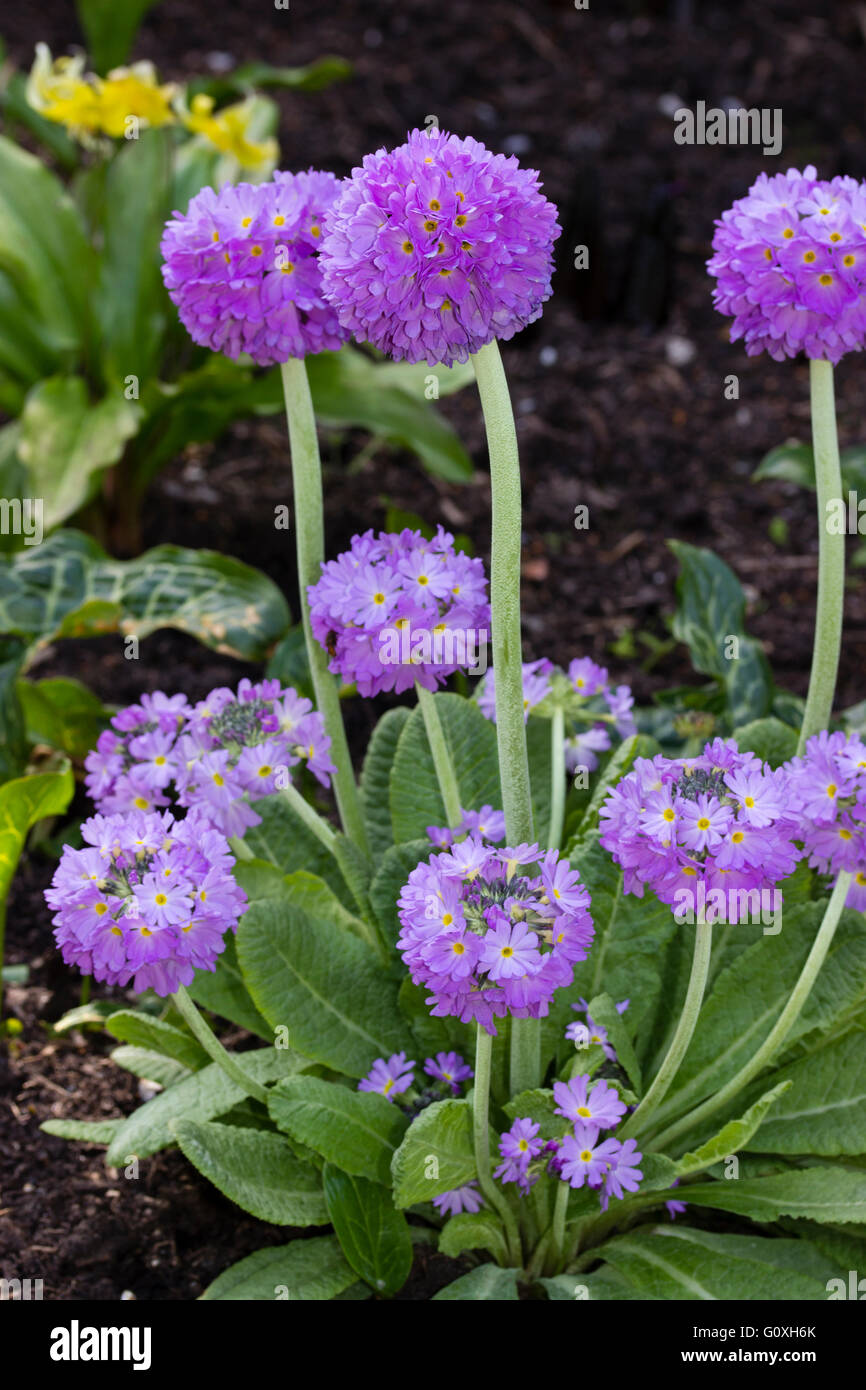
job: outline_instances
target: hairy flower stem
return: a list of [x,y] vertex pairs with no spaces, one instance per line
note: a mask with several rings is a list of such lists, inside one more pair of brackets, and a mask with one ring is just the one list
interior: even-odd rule
[[645,1127],[649,1117],[661,1103],[677,1073],[693,1036],[704,994],[711,956],[712,927],[700,918],[695,926],[695,941],[691,972],[682,1013],[667,1054],[649,1089],[636,1109],[621,1128],[617,1137],[623,1139],[634,1135]]
[[492,1048],[492,1036],[477,1024],[476,1054],[473,1099],[473,1139],[479,1188],[487,1203],[500,1217],[504,1225],[508,1257],[515,1268],[522,1263],[520,1238],[515,1217],[507,1201],[497,1188],[491,1175],[489,1137],[489,1102]]
[[331,741],[330,753],[337,770],[332,779],[341,821],[346,834],[367,854],[369,849],[363,816],[342,719],[337,682],[328,669],[328,656],[312,635],[307,588],[318,581],[325,556],[321,468],[314,414],[304,359],[289,359],[281,368],[289,437],[292,468],[300,604],[307,656],[317,706]]
[[433,759],[448,826],[453,829],[461,822],[462,814],[459,790],[452,759],[433,694],[416,681],[416,693]]
[[828,361],[813,359],[809,362],[813,445],[819,531],[819,565],[815,630],[810,680],[797,753],[802,755],[808,738],[829,726],[835,689],[840,651],[844,601],[845,557],[845,535],[828,532],[828,503],[843,497],[835,410],[833,365]]
[[307,827],[331,853],[335,853],[336,839],[335,833],[328,824],[305,799],[292,783],[281,789],[279,793]]
[[568,1183],[560,1180],[556,1194],[551,1230],[551,1240],[548,1252],[547,1267],[547,1272],[552,1275],[560,1272],[565,1256],[565,1241],[566,1219],[570,1187]]
[[827,905],[820,927],[799,977],[783,1010],[767,1037],[750,1060],[729,1082],[695,1109],[664,1130],[653,1139],[653,1149],[664,1148],[727,1104],[775,1058],[802,1010],[831,945],[852,880],[851,872],[841,871]]
[[[485,422],[490,464],[492,505],[491,576],[492,640],[498,749],[507,845],[513,846],[533,841],[533,822],[523,700],[520,604],[521,533],[521,478],[516,435],[508,388],[496,340],[481,348],[472,358]],[[513,1021],[511,1044],[511,1094],[538,1086],[541,1082],[540,1025],[538,1020]]]
[[232,1081],[242,1089],[244,1093],[267,1105],[267,1090],[246,1074],[237,1061],[224,1047],[214,1034],[182,984],[177,989],[171,997],[174,1004],[193,1034],[214,1061]]
[[548,839],[548,847],[559,850],[563,831],[566,785],[566,773],[564,747],[564,711],[560,706],[554,710],[551,722],[551,803]]

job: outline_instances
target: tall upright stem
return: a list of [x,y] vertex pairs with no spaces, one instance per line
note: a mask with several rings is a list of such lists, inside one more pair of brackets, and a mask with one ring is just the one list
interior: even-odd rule
[[551,720],[551,803],[548,839],[548,847],[559,850],[561,844],[564,820],[566,781],[566,774],[564,740],[564,710],[560,707],[556,707]]
[[416,692],[432,755],[449,828],[455,829],[462,820],[462,811],[458,784],[450,752],[433,694],[416,681]]
[[216,1037],[196,1007],[184,986],[180,985],[172,997],[174,1004],[196,1038],[213,1060],[233,1082],[242,1089],[244,1093],[267,1105],[267,1091],[260,1083],[249,1077],[239,1065],[235,1057],[230,1054]]
[[489,1105],[492,1049],[492,1036],[478,1023],[477,1028],[476,1052],[473,1097],[473,1141],[479,1187],[488,1204],[502,1219],[505,1230],[508,1254],[514,1265],[521,1264],[521,1246],[516,1220],[506,1199],[496,1187],[491,1174],[489,1136]]
[[839,661],[844,601],[845,549],[845,533],[833,534],[828,529],[828,502],[842,500],[842,485],[835,410],[833,366],[827,361],[812,359],[810,363],[810,384],[813,444],[819,531],[819,566],[815,630],[811,673],[798,750],[802,755],[807,738],[829,726]]
[[331,756],[337,768],[333,784],[341,821],[346,834],[366,853],[368,849],[367,835],[344,728],[336,680],[328,669],[327,654],[312,635],[307,592],[308,586],[317,582],[325,556],[321,468],[314,414],[304,359],[289,359],[281,368],[291,453],[300,604],[307,656],[317,706],[331,741]]
[[[499,761],[507,844],[513,846],[533,840],[533,822],[523,700],[520,601],[521,539],[521,483],[517,440],[508,388],[495,339],[474,355],[473,362],[485,423],[490,463],[492,507],[491,574],[492,640]],[[511,1085],[513,1094],[539,1085],[541,1076],[539,1020],[512,1020],[511,1055]]]
[[730,1101],[774,1059],[802,1010],[831,945],[852,880],[851,873],[841,872],[828,902],[820,928],[795,986],[775,1025],[749,1062],[723,1087],[694,1110],[653,1138],[653,1148],[658,1149],[668,1145],[689,1130],[700,1124]]
[[690,977],[682,1013],[669,1049],[658,1072],[645,1096],[620,1130],[617,1137],[624,1139],[645,1128],[647,1120],[662,1101],[679,1069],[695,1030],[705,989],[711,955],[712,929],[701,917],[696,924],[694,952]]

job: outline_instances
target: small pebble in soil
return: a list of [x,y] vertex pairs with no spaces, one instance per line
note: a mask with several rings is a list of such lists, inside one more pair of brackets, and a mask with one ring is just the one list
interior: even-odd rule
[[365,46],[372,49],[377,48],[382,44],[383,38],[382,32],[374,28],[370,28],[364,31],[363,40]]
[[541,349],[539,355],[539,362],[541,366],[546,367],[554,366],[558,359],[558,352],[555,347],[548,345]]
[[523,156],[527,154],[532,147],[532,140],[527,134],[517,133],[505,137],[502,141],[502,148],[503,152],[509,155]]
[[680,336],[674,335],[667,339],[665,343],[665,353],[667,360],[672,366],[679,367],[689,364],[694,358],[696,354],[696,348],[690,340]]
[[673,118],[679,110],[683,108],[685,104],[681,97],[675,93],[663,93],[658,99],[657,104],[657,108],[660,113],[666,116]]
[[536,402],[533,397],[525,397],[518,400],[517,407],[518,414],[530,414],[535,410]]

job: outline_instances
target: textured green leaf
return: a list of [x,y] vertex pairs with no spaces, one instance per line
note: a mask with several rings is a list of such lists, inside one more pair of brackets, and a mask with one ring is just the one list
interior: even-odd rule
[[798,742],[798,731],[776,718],[769,717],[755,720],[736,729],[733,736],[742,752],[750,751],[773,767],[778,767],[796,754]]
[[282,896],[253,904],[240,922],[237,939],[238,954],[244,978],[256,1005],[272,1027],[288,1026],[291,1046],[315,1060],[355,1077],[362,1077],[376,1059],[409,1047],[411,1038],[397,1007],[397,982],[387,975],[372,949],[338,923],[323,916],[313,916],[299,908],[287,885]]
[[274,1031],[255,1006],[244,981],[238,962],[234,935],[228,932],[224,939],[224,951],[217,959],[215,971],[197,970],[188,991],[196,1003],[271,1043],[274,1039]]
[[100,733],[107,725],[109,713],[98,698],[76,679],[50,678],[35,683],[20,679],[16,687],[25,720],[28,742],[46,744],[66,753],[69,757],[81,760],[95,745]]
[[355,1175],[350,1175],[330,1163],[326,1163],[322,1177],[328,1214],[347,1260],[364,1281],[379,1293],[392,1294],[398,1291],[408,1278],[413,1262],[413,1249],[408,1224],[404,1215],[395,1209],[389,1192],[379,1184]]
[[66,529],[12,557],[0,555],[0,630],[17,634],[38,648],[60,636],[85,636],[117,630],[143,638],[160,627],[173,627],[188,633],[218,651],[252,660],[260,659],[288,626],[288,609],[276,586],[259,572],[237,561],[208,550],[187,550],[171,545],[159,546],[128,562],[109,559],[94,540],[79,532]]
[[608,1040],[616,1052],[618,1062],[625,1072],[635,1092],[639,1097],[642,1093],[641,1071],[624,1018],[617,1011],[614,1001],[609,994],[605,993],[594,997],[589,1002],[588,1012],[594,1023],[604,1028],[608,1035]]
[[484,1264],[476,1268],[447,1286],[434,1295],[433,1301],[479,1301],[483,1300],[510,1301],[518,1301],[516,1269],[505,1269],[493,1264]]
[[356,1275],[346,1260],[335,1237],[323,1236],[293,1242],[260,1250],[233,1265],[212,1282],[201,1296],[203,1301],[328,1301],[350,1287],[356,1281]]
[[277,1084],[269,1096],[269,1111],[275,1124],[292,1138],[314,1150],[349,1174],[360,1176],[385,1185],[390,1184],[392,1159],[404,1136],[409,1123],[402,1111],[379,1094],[355,1091],[314,1077],[291,1077]]
[[[598,1252],[642,1298],[693,1301],[740,1300],[826,1300],[827,1262],[804,1242],[714,1233],[677,1225],[638,1229],[605,1244]],[[592,1295],[592,1275],[586,1280]]]
[[466,1250],[482,1248],[488,1250],[498,1262],[506,1263],[507,1251],[501,1223],[489,1210],[483,1209],[475,1213],[463,1212],[451,1217],[442,1229],[439,1238],[439,1250],[445,1255],[455,1258]]
[[[678,604],[673,623],[674,637],[688,645],[695,670],[719,679],[725,693],[733,728],[768,714],[772,701],[772,683],[768,663],[760,645],[745,633],[745,599],[739,582],[731,569],[713,552],[678,541],[668,541],[680,565],[677,587]],[[737,638],[737,653],[727,650],[730,638]]]
[[414,1121],[393,1158],[391,1168],[394,1185],[394,1200],[398,1207],[406,1208],[463,1185],[476,1177],[476,1165],[474,1157],[471,1104],[465,1100],[446,1100],[429,1105]]
[[103,75],[113,68],[124,64],[129,55],[139,26],[147,11],[156,4],[159,0],[125,0],[119,5],[116,0],[76,0],[76,10],[87,40],[87,45],[95,70]]
[[62,814],[68,806],[74,791],[74,781],[70,767],[66,765],[62,771],[42,773],[14,779],[0,786],[0,922],[9,890],[28,831],[38,821],[47,817]]
[[319,1173],[311,1166],[293,1157],[285,1138],[272,1132],[184,1119],[173,1122],[174,1135],[186,1158],[229,1199],[254,1216],[274,1224],[301,1227],[327,1224],[328,1214]]
[[110,1055],[112,1061],[140,1078],[156,1084],[166,1090],[190,1076],[190,1070],[182,1064],[153,1049],[130,1044],[125,1044],[113,1049]]
[[812,1154],[831,1156],[866,1154],[866,1034],[854,1031],[780,1071],[771,1079],[787,1091],[747,1148],[768,1153]]
[[130,1010],[120,1010],[106,1019],[105,1028],[120,1041],[153,1050],[176,1061],[189,1070],[199,1070],[210,1063],[211,1059],[200,1044],[188,1033],[161,1020]]
[[719,1132],[693,1152],[686,1153],[677,1163],[677,1175],[682,1176],[703,1171],[715,1163],[737,1153],[739,1149],[748,1147],[749,1141],[760,1128],[767,1112],[791,1086],[790,1079],[780,1082],[754,1102],[740,1118],[728,1121]]
[[540,1125],[539,1136],[546,1140],[561,1137],[570,1127],[568,1121],[562,1116],[555,1113],[556,1101],[552,1090],[538,1088],[522,1092],[516,1096],[503,1107],[506,1115],[513,1121],[519,1118],[527,1118]]
[[396,943],[401,927],[398,914],[398,899],[413,869],[435,852],[429,838],[406,842],[389,848],[381,857],[377,871],[370,887],[370,900],[384,940],[392,951],[396,952]]
[[256,811],[262,823],[247,830],[244,837],[244,844],[256,858],[263,860],[281,870],[284,875],[303,870],[316,875],[325,882],[342,901],[354,909],[355,905],[344,876],[334,856],[316,835],[307,826],[288,802],[277,793],[256,801]]
[[[143,1159],[173,1142],[172,1123],[179,1119],[205,1121],[225,1113],[245,1097],[245,1092],[213,1062],[144,1104],[127,1118],[115,1136],[105,1160],[111,1166],[123,1166],[131,1154]],[[234,1054],[238,1065],[253,1079],[262,1084],[273,1081],[303,1069],[308,1063],[289,1051],[272,1048],[264,1048],[256,1051]]]
[[[447,819],[420,708],[416,707],[411,713],[400,735],[390,777],[390,804],[394,838],[397,843],[426,838],[427,827],[446,825]],[[463,809],[478,809],[486,803],[497,807],[501,803],[495,726],[483,716],[475,703],[453,694],[439,693],[434,698],[457,778]]]
[[847,1169],[837,1166],[817,1166],[760,1178],[731,1180],[690,1185],[682,1190],[689,1205],[705,1206],[746,1216],[757,1221],[772,1221],[781,1216],[802,1217],[821,1222],[844,1224],[866,1222],[866,1171]]
[[377,723],[367,747],[360,780],[360,791],[366,826],[372,852],[378,856],[393,844],[394,836],[391,820],[389,794],[391,769],[401,733],[409,717],[409,710],[401,706],[386,712]]
[[469,1056],[473,1045],[471,1027],[452,1016],[441,1017],[432,1015],[426,1000],[430,996],[428,987],[414,984],[408,976],[401,983],[398,996],[399,1007],[410,1026],[420,1051],[426,1056],[435,1056],[436,1052],[454,1050],[464,1056]]
[[51,1119],[40,1123],[40,1129],[47,1133],[64,1139],[92,1143],[105,1146],[109,1145],[123,1120],[86,1121],[71,1119]]

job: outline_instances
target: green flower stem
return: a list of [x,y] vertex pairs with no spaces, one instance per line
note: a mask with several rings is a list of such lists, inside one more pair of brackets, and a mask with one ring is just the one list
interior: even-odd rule
[[305,799],[292,783],[280,790],[280,794],[303,822],[333,855],[336,851],[336,834],[330,826]]
[[551,721],[551,806],[548,839],[548,847],[559,850],[561,842],[564,820],[566,785],[566,773],[564,743],[565,731],[564,710],[560,707],[555,707]]
[[506,1200],[497,1188],[491,1175],[489,1140],[489,1102],[492,1048],[492,1037],[481,1025],[477,1025],[476,1053],[473,1098],[473,1139],[479,1188],[491,1208],[497,1212],[503,1222],[509,1259],[514,1266],[520,1266],[522,1257],[520,1239],[514,1215]]
[[[484,417],[490,464],[492,507],[490,586],[492,614],[492,651],[495,683],[496,721],[501,785],[508,846],[533,841],[533,821],[523,701],[520,605],[521,532],[521,485],[518,449],[510,398],[497,343],[493,340],[472,357]],[[513,1023],[511,1042],[511,1086],[513,1094],[538,1086],[541,1080],[540,1021],[528,1019]]]
[[839,660],[844,601],[845,557],[845,536],[828,532],[828,502],[842,497],[842,486],[835,411],[833,365],[826,361],[814,359],[810,361],[810,384],[813,445],[819,530],[819,562],[816,619],[812,662],[808,692],[797,753],[803,754],[806,741],[810,736],[828,727],[831,715]]
[[462,818],[462,811],[458,784],[451,756],[433,694],[416,681],[416,693],[433,759],[448,825],[452,829],[458,826]]
[[367,854],[369,849],[363,816],[341,713],[337,682],[328,669],[328,656],[312,634],[307,595],[308,586],[317,582],[325,555],[321,468],[315,420],[304,359],[289,359],[281,368],[291,453],[300,603],[306,648],[317,708],[323,717],[325,729],[331,740],[331,757],[337,768],[333,784],[341,821],[346,834]]
[[561,1180],[558,1185],[555,1200],[551,1231],[551,1239],[547,1264],[548,1274],[554,1274],[559,1272],[565,1256],[565,1241],[566,1219],[570,1186],[567,1182]]
[[237,836],[233,836],[229,838],[229,846],[237,862],[248,861],[255,857],[249,847],[244,843],[243,839]]
[[828,903],[821,924],[801,973],[785,1006],[767,1037],[747,1064],[724,1086],[702,1104],[660,1133],[653,1141],[653,1149],[664,1148],[727,1104],[775,1058],[801,1012],[825,959],[837,928],[852,879],[851,873],[843,871],[839,875]]
[[695,940],[692,967],[683,1009],[668,1052],[649,1089],[636,1109],[621,1128],[617,1137],[623,1139],[633,1135],[646,1126],[646,1121],[662,1101],[679,1069],[695,1030],[707,980],[711,953],[712,927],[701,919],[695,925]]
[[184,986],[180,985],[172,997],[172,1001],[194,1035],[210,1056],[229,1078],[242,1089],[244,1093],[267,1105],[267,1092],[265,1088],[248,1076],[214,1034],[197,1008]]

